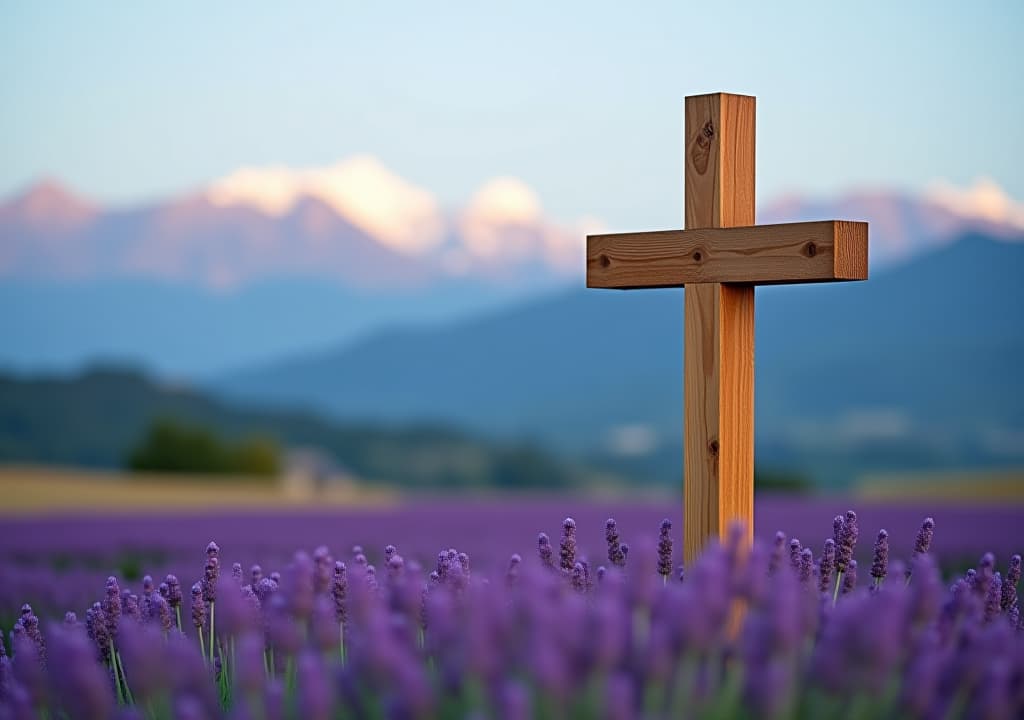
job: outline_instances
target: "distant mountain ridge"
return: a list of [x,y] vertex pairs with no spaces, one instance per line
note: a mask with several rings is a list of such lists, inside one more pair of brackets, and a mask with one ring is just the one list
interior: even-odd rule
[[[1024,287],[1019,280],[1024,264],[1024,245],[972,234],[861,283],[759,289],[757,312],[757,431],[759,459],[841,481],[872,469],[1024,463],[1024,375],[1019,370],[1024,353]],[[505,436],[526,435],[577,453],[614,454],[660,474],[678,466],[681,449],[682,291],[613,292],[576,290],[435,330],[387,330],[339,351],[304,355],[223,377],[215,386],[231,398],[315,408],[338,417],[370,417],[381,421],[438,420]]]
[[[98,360],[129,362],[169,375],[203,378],[301,353],[352,344],[380,329],[395,326],[421,327],[473,317],[582,283],[584,238],[590,221],[570,227],[551,221],[533,190],[511,177],[486,182],[461,208],[443,209],[432,194],[391,172],[371,157],[356,157],[325,169],[245,168],[191,194],[130,208],[102,208],[50,180],[0,204],[0,338],[0,368],[70,370]],[[919,196],[888,192],[853,193],[825,201],[790,198],[760,208],[759,222],[845,217],[870,221],[872,270],[903,264],[970,231],[1011,242],[1024,236],[1024,207],[989,182],[965,191],[939,188]]]

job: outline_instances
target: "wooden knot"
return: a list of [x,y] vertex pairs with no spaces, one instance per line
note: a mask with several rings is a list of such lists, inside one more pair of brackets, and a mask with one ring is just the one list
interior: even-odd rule
[[706,173],[708,168],[712,142],[715,136],[715,129],[712,121],[708,120],[704,125],[697,133],[692,146],[690,154],[690,158],[693,165],[698,174],[702,175]]
[[812,258],[816,256],[817,252],[817,248],[815,243],[812,241],[805,244],[805,253],[807,257]]
[[717,457],[720,449],[719,442],[716,440],[712,440],[708,445],[708,450],[711,455]]
[[599,263],[602,268],[607,268],[611,263],[611,262],[608,256],[602,253],[598,258]]
[[701,251],[698,250],[693,252],[692,257],[693,261],[699,263],[702,261],[702,255]]

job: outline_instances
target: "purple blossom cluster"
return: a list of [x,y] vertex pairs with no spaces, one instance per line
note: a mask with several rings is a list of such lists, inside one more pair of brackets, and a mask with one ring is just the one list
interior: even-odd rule
[[473,568],[468,552],[446,548],[425,566],[388,543],[381,554],[357,546],[337,560],[326,546],[296,553],[278,572],[232,563],[230,572],[219,573],[221,548],[210,542],[187,593],[173,574],[158,583],[147,575],[136,592],[111,576],[82,618],[69,611],[61,622],[43,623],[26,604],[0,645],[0,718],[291,718],[521,718],[834,717],[1020,717],[1024,712],[1024,635],[1017,592],[1022,570],[1019,554],[1002,567],[991,553],[946,587],[930,548],[935,522],[925,520],[906,564],[890,559],[889,533],[878,532],[868,584],[857,584],[857,515],[838,516],[819,557],[799,540],[778,532],[770,545],[746,547],[743,528],[733,527],[721,544],[712,543],[684,573],[677,571],[669,520],[660,524],[656,545],[639,538],[630,554],[614,519],[604,524],[608,562],[593,568],[577,544],[577,521],[565,518],[557,551],[543,532],[534,553],[512,556],[494,579]]

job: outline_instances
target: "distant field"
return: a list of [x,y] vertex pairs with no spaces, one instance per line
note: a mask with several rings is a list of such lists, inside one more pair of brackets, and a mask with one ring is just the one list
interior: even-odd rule
[[264,479],[235,478],[220,476],[179,476],[159,474],[138,474],[35,467],[0,467],[0,515],[63,513],[108,513],[129,512],[142,509],[196,511],[205,510],[291,508],[362,506],[388,504],[394,500],[394,494],[388,491],[341,484],[328,486],[318,493],[306,488],[292,488]]
[[1024,470],[1013,470],[980,472],[972,471],[906,473],[881,474],[866,476],[858,485],[856,495],[866,500],[898,502],[903,500],[984,504],[1001,503],[1024,504]]

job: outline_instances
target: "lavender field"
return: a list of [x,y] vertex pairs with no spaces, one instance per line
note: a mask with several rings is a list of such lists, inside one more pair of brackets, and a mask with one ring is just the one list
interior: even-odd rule
[[325,511],[80,516],[4,519],[0,525],[0,601],[6,644],[0,663],[0,718],[442,718],[909,717],[1015,718],[1024,712],[1024,642],[1017,596],[1022,540],[1019,508],[936,507],[927,519],[918,506],[868,505],[846,512],[842,500],[759,499],[755,548],[743,551],[740,527],[724,545],[713,544],[691,568],[681,564],[679,516],[659,503],[620,503],[551,499],[420,501],[388,507]]
[[[324,545],[339,550],[362,544],[371,561],[378,560],[386,544],[401,546],[406,557],[428,565],[439,547],[470,547],[477,567],[499,571],[512,553],[529,554],[538,532],[556,533],[561,519],[570,515],[578,520],[580,556],[600,562],[604,552],[603,520],[614,515],[625,538],[653,541],[660,520],[666,517],[681,529],[681,508],[677,502],[598,501],[555,496],[546,498],[413,501],[386,506],[342,508],[318,511],[307,509],[226,511],[222,507],[207,513],[146,511],[99,514],[0,518],[0,618],[12,619],[26,598],[32,598],[37,610],[56,617],[87,605],[96,586],[112,573],[137,581],[143,573],[161,577],[170,571],[186,578],[194,568],[196,549],[216,539],[228,561],[282,568],[295,549]],[[827,498],[793,498],[769,496],[757,498],[755,536],[768,543],[779,529],[817,549],[831,531],[830,518],[852,506],[857,509],[864,529],[888,529],[898,550],[908,551],[922,517],[933,515],[940,529],[933,548],[948,572],[961,571],[988,550],[1003,558],[1024,548],[1024,506],[928,505],[923,501],[898,504]],[[859,560],[870,559],[870,546],[857,549]]]

